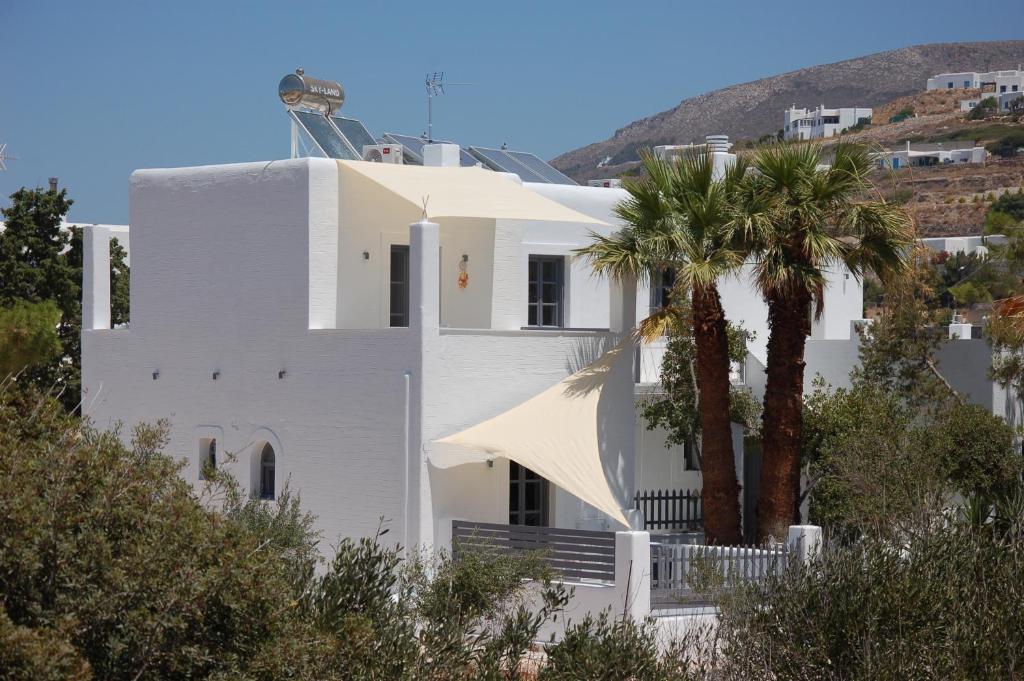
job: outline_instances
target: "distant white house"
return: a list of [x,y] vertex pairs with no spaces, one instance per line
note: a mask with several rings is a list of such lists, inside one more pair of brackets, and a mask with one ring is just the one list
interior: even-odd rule
[[939,74],[927,80],[926,90],[949,89],[980,89],[999,94],[1018,92],[1024,92],[1024,70],[1019,69],[982,72],[959,72]]
[[1019,91],[1016,90],[1000,94],[994,93],[986,93],[981,96],[962,100],[959,103],[961,112],[969,112],[979,105],[982,100],[990,97],[996,100],[998,110],[1004,112],[1009,111],[1017,101],[1024,97],[1024,91]]
[[847,107],[831,109],[820,105],[814,109],[798,108],[794,105],[784,111],[783,132],[784,139],[789,140],[797,139],[802,140],[828,138],[839,134],[863,121],[871,122],[872,109],[865,107]]
[[970,145],[959,146],[955,143],[939,144],[922,144],[913,146],[907,141],[905,149],[892,149],[880,152],[875,152],[873,156],[880,167],[895,169],[907,167],[918,167],[951,164],[984,164],[987,156],[987,151],[981,146]]

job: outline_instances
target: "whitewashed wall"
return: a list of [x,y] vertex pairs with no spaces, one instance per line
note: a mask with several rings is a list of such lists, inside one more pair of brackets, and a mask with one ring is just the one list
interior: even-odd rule
[[263,440],[271,441],[277,453],[277,480],[301,491],[304,507],[316,514],[326,542],[372,533],[382,515],[402,535],[405,372],[417,372],[419,360],[409,329],[362,330],[309,330],[309,236],[322,233],[338,213],[319,209],[337,201],[336,164],[321,159],[302,160],[134,173],[131,185],[132,262],[132,322],[129,330],[88,330],[83,333],[83,410],[100,428],[168,418],[171,428],[167,453],[188,463],[182,475],[198,483],[198,438],[219,432],[218,450],[239,455],[232,468],[246,488],[255,484],[251,459]]

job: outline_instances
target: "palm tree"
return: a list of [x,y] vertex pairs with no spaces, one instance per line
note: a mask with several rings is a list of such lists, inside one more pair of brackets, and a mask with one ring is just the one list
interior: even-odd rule
[[831,165],[825,165],[820,144],[772,144],[757,151],[752,162],[751,187],[771,206],[762,215],[763,219],[748,226],[747,241],[754,257],[756,283],[767,304],[770,333],[767,348],[767,377],[762,420],[763,458],[759,507],[759,537],[784,538],[788,526],[799,519],[800,461],[804,375],[804,349],[811,327],[813,306],[815,316],[821,313],[827,271],[845,265],[856,278],[870,270],[885,281],[910,269],[909,252],[913,242],[912,223],[904,210],[876,196],[868,176],[874,165],[865,147],[845,142],[834,146]]
[[609,237],[594,235],[594,243],[578,251],[590,259],[596,272],[619,278],[649,279],[652,273],[671,268],[677,273],[674,292],[690,294],[690,306],[669,305],[655,312],[640,324],[640,337],[656,337],[689,309],[696,348],[696,381],[698,388],[698,408],[702,439],[702,463],[705,537],[709,543],[733,544],[741,541],[739,490],[733,451],[729,404],[729,358],[726,320],[716,283],[718,279],[736,270],[744,262],[744,254],[736,245],[732,197],[741,187],[747,164],[740,163],[727,170],[722,179],[716,179],[711,155],[694,155],[670,164],[646,152],[641,155],[647,178],[624,181],[629,197],[616,207],[616,213],[628,227]]

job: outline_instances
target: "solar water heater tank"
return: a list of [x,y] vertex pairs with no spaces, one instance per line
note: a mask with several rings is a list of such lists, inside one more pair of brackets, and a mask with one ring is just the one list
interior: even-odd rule
[[328,115],[340,109],[344,102],[345,94],[342,85],[338,82],[314,78],[305,75],[303,69],[299,68],[294,74],[287,74],[279,83],[279,97],[284,104],[291,108],[302,108]]

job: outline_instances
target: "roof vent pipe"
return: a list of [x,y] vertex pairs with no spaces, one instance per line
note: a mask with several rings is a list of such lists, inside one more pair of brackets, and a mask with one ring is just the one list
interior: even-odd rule
[[728,152],[732,145],[730,144],[728,135],[709,135],[705,137],[706,141],[708,152],[714,153],[719,152],[724,153]]

